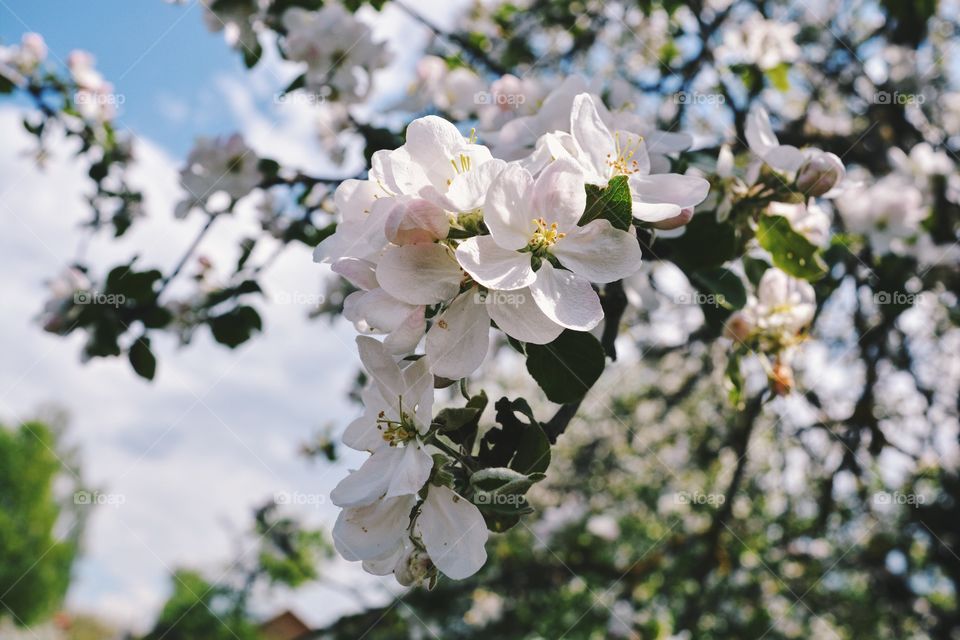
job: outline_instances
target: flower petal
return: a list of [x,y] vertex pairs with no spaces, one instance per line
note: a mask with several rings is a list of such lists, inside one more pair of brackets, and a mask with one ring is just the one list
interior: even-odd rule
[[577,142],[581,153],[580,157],[585,166],[589,168],[588,179],[593,183],[597,181],[604,184],[610,178],[611,168],[608,162],[616,152],[613,135],[608,127],[601,119],[591,94],[581,93],[574,98],[570,118],[570,131]]
[[557,338],[565,328],[554,322],[543,313],[535,302],[529,288],[508,292],[490,291],[484,296],[489,316],[505,334],[519,341],[535,344],[547,344]]
[[490,318],[475,286],[459,296],[443,313],[427,333],[425,350],[431,365],[430,369],[433,374],[453,380],[462,378],[472,373],[482,364],[489,347]]
[[462,274],[459,266],[444,246],[437,244],[415,244],[417,245],[394,246],[388,247],[382,254],[378,264],[377,277],[382,288],[395,298],[413,305],[428,305],[450,300],[458,293]]
[[536,277],[532,269],[530,254],[502,248],[491,236],[477,236],[466,240],[460,244],[456,251],[457,260],[463,269],[476,281],[484,286],[501,290],[511,290],[525,287],[532,283]]
[[390,242],[401,245],[430,242],[445,238],[449,230],[449,222],[446,212],[434,203],[421,198],[416,198],[399,202],[390,212],[386,219],[384,232],[386,237]]
[[606,283],[621,279],[633,274],[641,267],[641,251],[635,233],[617,229],[607,220],[597,219],[569,234],[554,246],[552,252],[560,260],[564,267],[585,278],[591,282]]
[[372,262],[355,258],[342,258],[334,262],[331,266],[331,270],[341,276],[360,289],[365,290],[371,290],[379,286],[376,280],[376,265]]
[[574,228],[582,216],[586,205],[586,196],[584,176],[579,166],[573,161],[566,158],[550,163],[538,177],[534,186],[531,201],[533,218],[543,218],[548,224],[557,223],[561,231]]
[[357,507],[371,504],[380,499],[412,494],[416,494],[428,480],[433,462],[432,458],[423,448],[419,442],[413,441],[402,447],[382,447],[374,451],[361,467],[342,479],[331,493],[331,501],[339,507]]
[[699,177],[676,174],[657,174],[648,176],[632,175],[629,180],[633,202],[633,212],[636,217],[646,222],[657,222],[680,215],[682,209],[693,207],[705,200],[709,191],[709,182]]
[[455,580],[463,579],[477,572],[487,560],[485,545],[488,538],[488,532],[482,515],[477,507],[447,487],[431,485],[416,522],[416,528],[434,564],[442,573]]
[[597,293],[593,290],[588,280],[578,276],[571,271],[555,269],[549,262],[544,261],[537,273],[537,280],[529,287],[534,300],[546,316],[558,324],[571,329],[585,331],[594,328],[604,316]]
[[357,336],[356,341],[361,361],[367,372],[377,385],[385,399],[397,398],[404,392],[405,386],[400,368],[384,347],[381,342],[368,336]]
[[532,175],[525,169],[517,165],[511,164],[498,175],[491,185],[483,207],[485,222],[497,244],[506,249],[518,250],[526,246],[533,232],[531,209],[531,204],[528,200],[530,190],[534,182]]
[[409,522],[410,513],[416,502],[416,498],[411,495],[376,502],[368,506],[344,509],[338,517],[332,532],[335,549],[348,561],[378,559],[395,553],[402,545]]

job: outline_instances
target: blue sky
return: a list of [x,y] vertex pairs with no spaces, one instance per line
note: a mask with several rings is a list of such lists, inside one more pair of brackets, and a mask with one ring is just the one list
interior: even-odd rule
[[165,148],[179,156],[184,155],[196,135],[226,132],[236,125],[227,108],[221,103],[206,101],[202,104],[209,117],[200,121],[194,118],[172,119],[170,115],[171,104],[197,109],[211,78],[219,74],[244,71],[240,57],[225,45],[221,33],[210,33],[202,22],[202,7],[196,1],[181,6],[157,0],[0,0],[0,41],[7,44],[18,41],[25,31],[42,33],[50,48],[52,61],[64,61],[72,49],[85,49],[95,55],[100,69],[125,99],[120,115],[121,125],[135,130],[139,134],[162,142]]

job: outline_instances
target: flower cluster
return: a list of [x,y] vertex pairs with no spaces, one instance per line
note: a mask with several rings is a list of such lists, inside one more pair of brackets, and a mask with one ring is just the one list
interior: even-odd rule
[[201,138],[197,140],[187,159],[185,167],[181,171],[181,185],[187,193],[187,197],[177,205],[175,216],[182,218],[195,208],[203,208],[209,213],[216,213],[229,209],[236,201],[249,193],[261,183],[263,177],[258,167],[258,157],[245,143],[240,135],[235,134],[225,138]]
[[[609,113],[596,96],[583,92],[566,99],[567,120],[538,139],[527,156],[511,161],[495,157],[491,150],[438,116],[426,116],[410,123],[403,146],[374,153],[368,179],[345,181],[334,194],[340,221],[336,232],[317,247],[314,259],[327,264],[356,288],[344,301],[344,314],[361,333],[385,336],[382,342],[366,336],[358,338],[361,357],[372,381],[364,393],[365,414],[348,428],[343,439],[351,447],[372,453],[363,466],[344,479],[332,494],[334,503],[344,508],[335,531],[339,552],[375,573],[393,573],[403,582],[425,580],[433,567],[454,579],[473,574],[483,563],[486,528],[479,510],[454,488],[442,468],[451,461],[436,442],[431,417],[434,385],[468,376],[483,364],[489,348],[491,324],[520,344],[541,345],[553,342],[566,330],[591,331],[605,315],[595,285],[627,278],[640,268],[641,252],[633,223],[681,225],[707,195],[709,183],[700,177],[658,172],[651,145],[661,154],[675,150],[662,135],[648,138]],[[627,219],[606,217],[587,201],[612,192],[622,195]],[[556,92],[545,103],[562,99]]]
[[0,46],[0,79],[4,79],[14,85],[20,86],[26,84],[28,78],[38,70],[46,59],[48,52],[46,44],[42,36],[36,33],[25,33],[22,37],[20,45]]

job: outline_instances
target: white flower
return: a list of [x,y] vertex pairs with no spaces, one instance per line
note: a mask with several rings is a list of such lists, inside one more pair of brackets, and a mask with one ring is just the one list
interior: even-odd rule
[[584,92],[574,99],[571,115],[570,129],[577,151],[576,159],[583,169],[588,183],[606,187],[611,177],[627,176],[633,202],[633,216],[647,222],[659,222],[677,217],[686,209],[691,209],[704,200],[709,192],[709,183],[701,178],[676,174],[650,174],[651,166],[644,137],[638,134],[619,130],[611,131],[603,121],[592,96]]
[[282,43],[282,50],[288,59],[307,64],[306,85],[308,89],[321,91],[329,89],[335,92],[335,99],[346,102],[354,102],[367,96],[370,90],[372,72],[386,63],[386,57],[382,43],[374,41],[371,29],[338,3],[330,1],[317,11],[310,11],[297,7],[290,8],[283,14],[283,24],[286,30]]
[[48,52],[44,39],[38,33],[24,33],[19,46],[0,46],[0,76],[4,77],[14,84],[19,85],[26,83],[26,78],[32,75],[46,59]]
[[241,0],[227,3],[202,3],[204,10],[203,21],[210,32],[224,31],[224,39],[229,46],[248,54],[255,52],[259,46],[254,24],[262,5],[267,4],[262,0]]
[[467,212],[480,208],[492,181],[505,165],[504,161],[494,159],[487,148],[465,138],[453,124],[437,116],[427,116],[413,121],[407,128],[405,144],[393,151],[380,150],[373,156],[370,177],[392,195],[414,195],[427,199],[448,211]]
[[334,207],[340,218],[335,233],[320,243],[314,251],[314,262],[327,263],[349,257],[367,260],[375,259],[386,245],[385,226],[387,218],[396,204],[391,198],[383,197],[385,194],[375,181],[350,179],[342,182],[337,188],[334,195]]
[[431,105],[458,120],[466,119],[478,109],[478,96],[483,95],[485,87],[484,81],[473,71],[465,67],[450,68],[443,58],[428,55],[419,59],[416,68],[416,79],[408,90],[408,96],[399,106],[406,109],[416,111],[422,110]]
[[812,243],[819,246],[825,246],[829,241],[831,220],[827,212],[813,202],[806,204],[801,203],[795,204],[790,203],[772,202],[767,209],[768,214],[786,217],[792,229],[806,238]]
[[258,157],[244,142],[238,133],[227,138],[199,138],[187,158],[186,166],[181,171],[181,184],[188,193],[187,198],[177,206],[176,213],[177,217],[185,217],[193,207],[209,205],[214,197],[224,193],[231,203],[243,197],[260,184],[262,176],[258,168]]
[[717,57],[728,63],[738,61],[756,65],[763,70],[770,70],[782,64],[796,60],[800,54],[800,49],[794,40],[801,27],[793,22],[785,22],[765,19],[760,13],[753,13],[743,23],[725,32],[723,43],[717,52]]
[[394,498],[377,501],[365,506],[345,509],[340,513],[332,531],[334,545],[339,554],[348,561],[364,561],[364,569],[379,576],[392,573],[399,555],[403,550],[410,519],[410,514],[417,501],[415,495],[405,495]]
[[[769,115],[765,108],[757,104],[749,112],[746,121],[745,133],[748,145],[751,151],[772,168],[782,172],[792,173],[798,169],[803,161],[803,153],[795,147],[790,145],[780,145],[779,141],[771,126]],[[747,180],[751,183],[755,180]]]
[[425,359],[421,359],[402,370],[380,342],[370,337],[361,336],[356,338],[361,360],[373,383],[363,394],[364,414],[348,426],[343,437],[343,442],[354,449],[371,451],[371,455],[362,466],[343,479],[331,493],[331,502],[342,507],[357,507],[369,505],[381,499],[416,494],[428,480],[434,462],[418,437],[429,429],[433,400],[433,380]]
[[[492,290],[510,291],[528,288],[534,301],[542,313],[559,325],[575,330],[589,330],[598,324],[603,315],[598,296],[589,283],[612,282],[634,273],[640,266],[640,249],[634,234],[614,228],[607,220],[597,219],[581,227],[578,222],[584,211],[586,199],[583,175],[571,160],[558,160],[547,167],[536,180],[525,168],[511,164],[493,182],[484,207],[484,220],[491,234],[467,239],[456,250],[457,260],[476,282]],[[557,268],[550,262],[558,259],[563,268]]]
[[610,542],[614,541],[620,537],[621,532],[619,524],[616,518],[611,515],[605,514],[591,516],[588,520],[586,526],[587,531],[593,535]]
[[416,519],[415,532],[421,539],[434,565],[443,573],[453,579],[463,579],[477,572],[487,560],[485,545],[489,535],[482,515],[477,507],[449,488],[442,486],[430,486],[426,498]]
[[770,345],[772,349],[788,347],[795,343],[799,334],[811,323],[816,311],[816,303],[815,292],[809,282],[792,277],[779,269],[771,267],[763,274],[755,296],[751,295],[744,309],[733,316],[728,323],[728,334],[733,335],[742,340],[751,335],[759,337],[763,344]]
[[892,252],[903,253],[905,246],[920,230],[921,224],[929,213],[921,191],[910,181],[898,174],[890,174],[868,186],[860,185],[847,187],[835,202],[842,219],[848,230],[867,236],[875,252],[881,254]]

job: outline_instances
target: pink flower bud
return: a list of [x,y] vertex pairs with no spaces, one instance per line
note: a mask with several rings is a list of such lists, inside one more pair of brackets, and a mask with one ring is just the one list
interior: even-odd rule
[[825,152],[818,152],[804,162],[799,171],[796,181],[797,188],[806,195],[816,197],[822,196],[831,190],[841,181],[845,174],[845,168],[840,158],[833,153]]

